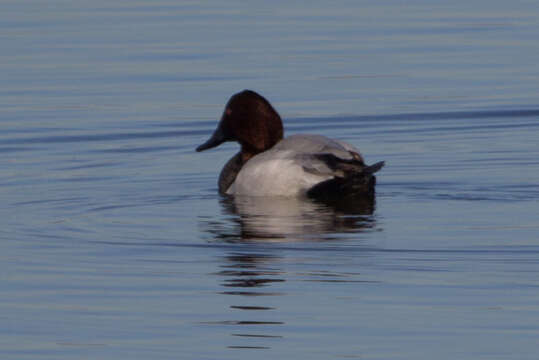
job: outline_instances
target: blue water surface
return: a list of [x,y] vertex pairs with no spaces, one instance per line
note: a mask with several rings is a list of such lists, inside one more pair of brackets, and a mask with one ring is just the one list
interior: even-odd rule
[[[535,1],[399,1],[277,2],[101,1],[7,1],[2,2],[0,14],[0,321],[0,359],[537,359],[539,328],[539,146],[539,46],[539,8]],[[211,134],[230,95],[247,87],[267,96],[283,117],[286,133],[319,133],[355,144],[369,163],[386,160],[386,167],[379,173],[375,208],[345,209],[294,199],[226,199],[217,194],[217,178],[222,165],[239,149],[233,142],[200,154],[193,150]]]

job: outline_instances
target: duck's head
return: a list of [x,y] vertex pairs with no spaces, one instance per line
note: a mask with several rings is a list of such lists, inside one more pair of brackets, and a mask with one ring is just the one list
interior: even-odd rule
[[240,143],[241,147],[242,161],[246,161],[253,156],[261,152],[268,150],[283,138],[283,127],[281,119],[279,115],[268,101],[256,92],[249,90],[245,90],[232,96],[226,105],[221,119],[216,129],[210,139],[196,148],[196,151],[201,151],[215,147],[227,141],[236,141]]

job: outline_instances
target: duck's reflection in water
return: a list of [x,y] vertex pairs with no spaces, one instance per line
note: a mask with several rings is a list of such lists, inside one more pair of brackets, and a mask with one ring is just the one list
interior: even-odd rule
[[275,261],[276,256],[271,256],[259,254],[252,254],[239,253],[226,256],[227,264],[222,266],[226,269],[222,271],[218,274],[228,277],[222,285],[229,288],[245,288],[245,291],[226,291],[222,294],[255,296],[266,295],[279,295],[279,293],[257,292],[249,291],[248,288],[257,288],[267,286],[274,282],[281,282],[285,280],[274,277],[281,275],[280,271],[274,268],[269,268],[261,267],[260,265],[269,261]]
[[[329,204],[318,203],[307,199],[238,197],[221,199],[224,215],[219,221],[201,221],[204,231],[212,235],[212,241],[229,243],[260,244],[271,242],[287,242],[332,240],[333,236],[347,232],[359,232],[374,226],[374,219],[372,215],[374,208],[374,199],[367,199]],[[286,282],[288,277],[281,266],[286,262],[278,248],[254,246],[247,245],[232,249],[223,256],[217,275],[223,278],[218,295],[227,295],[231,320],[219,321],[214,324],[230,326],[233,343],[227,347],[233,349],[268,349],[283,336],[285,322],[276,305],[282,303],[279,296],[286,296]]]
[[221,284],[225,289],[218,294],[227,295],[232,295],[230,309],[231,313],[236,320],[222,321],[218,324],[233,326],[232,336],[236,339],[234,344],[227,347],[233,349],[268,349],[270,344],[269,340],[283,338],[279,333],[279,327],[285,323],[279,320],[277,310],[274,306],[267,304],[272,302],[267,298],[286,294],[279,291],[272,291],[267,289],[271,284],[284,282],[283,273],[276,265],[280,262],[279,257],[257,253],[238,252],[229,254],[223,257],[223,262],[220,266],[221,270],[216,274],[224,278]]
[[330,240],[333,234],[355,232],[374,227],[374,219],[372,215],[375,207],[374,198],[367,198],[353,199],[349,201],[336,201],[332,203],[323,203],[301,198],[230,197],[222,197],[221,202],[225,216],[224,220],[205,223],[205,230],[213,234],[214,239],[227,242],[272,241],[282,242],[324,240]]

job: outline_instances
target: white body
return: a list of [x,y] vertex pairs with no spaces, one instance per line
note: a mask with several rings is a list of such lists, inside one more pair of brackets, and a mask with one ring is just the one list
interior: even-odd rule
[[332,154],[340,158],[349,160],[354,158],[350,152],[360,153],[356,148],[344,142],[331,139],[318,135],[293,135],[282,140],[272,148],[251,158],[240,170],[234,182],[225,193],[232,195],[263,196],[277,196],[294,197],[303,195],[311,188],[319,183],[333,178],[335,174],[326,164],[313,156],[317,154]]

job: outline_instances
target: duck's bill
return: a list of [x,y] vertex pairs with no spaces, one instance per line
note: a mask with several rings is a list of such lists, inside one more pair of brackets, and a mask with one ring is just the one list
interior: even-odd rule
[[196,148],[197,153],[198,152],[203,151],[208,149],[213,148],[221,144],[226,141],[226,138],[220,129],[217,129],[213,134],[207,141]]

